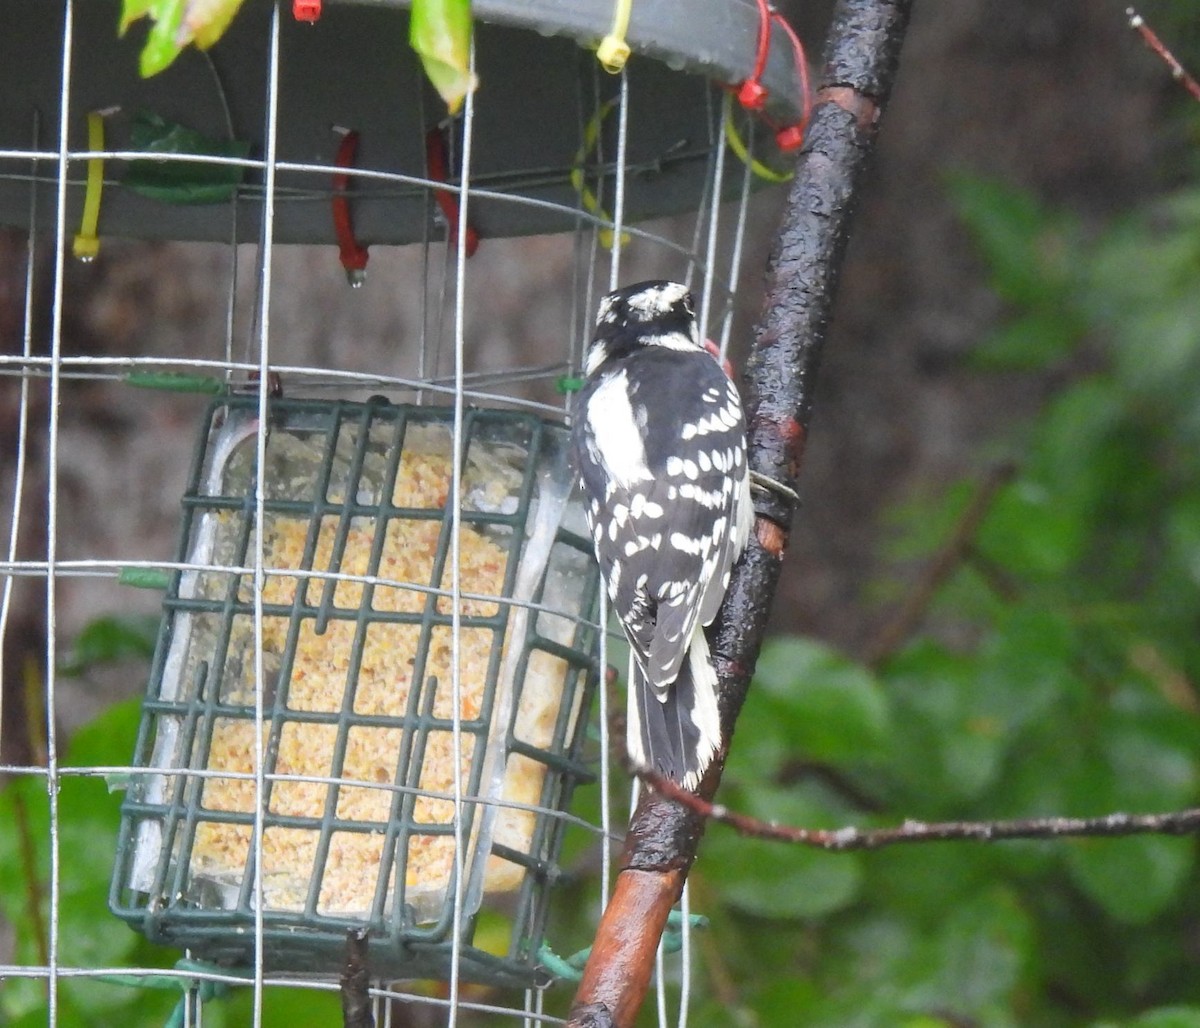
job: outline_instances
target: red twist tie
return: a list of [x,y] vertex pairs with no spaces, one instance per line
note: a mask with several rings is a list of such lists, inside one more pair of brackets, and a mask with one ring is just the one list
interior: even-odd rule
[[310,23],[315,23],[322,15],[322,0],[293,0],[293,16],[296,21]]
[[737,97],[741,105],[748,110],[759,111],[764,108],[768,95],[767,89],[759,82],[748,78],[742,84],[737,93]]
[[[438,183],[448,183],[449,179],[446,145],[441,129],[435,126],[426,135],[426,159],[429,178]],[[448,244],[456,248],[459,234],[460,210],[459,194],[448,190],[434,188],[434,196],[447,223]],[[465,246],[466,257],[470,258],[477,250],[481,238],[469,221],[466,227]]]
[[772,12],[771,19],[779,24],[787,35],[792,45],[796,72],[800,83],[802,106],[801,120],[794,125],[785,127],[776,132],[776,143],[783,152],[792,152],[802,145],[811,113],[812,101],[805,51],[798,35],[787,20],[779,12]]
[[759,20],[754,67],[751,74],[741,85],[737,93],[738,100],[746,110],[761,111],[765,105],[769,93],[761,82],[769,56],[772,12],[767,0],[758,0]]
[[[339,170],[333,176],[332,216],[339,249],[339,256],[351,285],[357,287],[365,280],[365,270],[368,260],[368,249],[359,244],[355,236],[347,192],[350,184],[350,175],[347,170]],[[345,130],[342,135],[335,157],[335,165],[340,169],[353,168],[360,133],[354,130]]]
[[781,151],[787,153],[799,149],[803,144],[805,136],[805,127],[801,123],[781,128],[775,135],[776,144]]

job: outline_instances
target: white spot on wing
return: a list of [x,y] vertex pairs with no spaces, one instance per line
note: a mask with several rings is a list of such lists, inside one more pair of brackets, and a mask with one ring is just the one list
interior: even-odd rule
[[590,430],[589,444],[604,467],[609,478],[620,487],[630,489],[634,483],[651,479],[651,474],[647,466],[645,447],[629,399],[626,376],[623,370],[604,378],[588,400],[585,414]]

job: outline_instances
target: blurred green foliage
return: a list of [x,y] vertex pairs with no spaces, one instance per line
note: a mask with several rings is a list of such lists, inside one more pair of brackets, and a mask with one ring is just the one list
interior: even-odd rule
[[[737,733],[720,798],[728,805],[761,818],[814,827],[890,825],[906,819],[969,819],[1168,811],[1200,803],[1200,196],[1197,188],[1171,195],[1099,232],[996,182],[959,177],[949,187],[1012,316],[971,358],[981,374],[1053,371],[1061,385],[1032,424],[1014,425],[1005,445],[1018,470],[999,489],[953,574],[940,585],[921,632],[868,667],[807,638],[782,638],[767,645]],[[869,853],[832,854],[743,838],[713,825],[692,876],[692,907],[712,920],[693,940],[693,1023],[718,1026],[1059,1026],[1200,1028],[1200,884],[1194,839],[1161,837],[896,846]],[[84,967],[169,966],[177,955],[154,950],[105,913],[107,881],[119,806],[99,779],[64,776],[58,799],[62,855],[58,942],[61,963]],[[23,776],[0,791],[0,823],[23,829],[0,832],[0,913],[16,930],[18,963],[42,963],[33,917],[46,923],[49,804],[43,779]],[[68,978],[58,994],[61,1025],[162,1024],[178,996]],[[565,851],[574,873],[561,887],[549,942],[563,954],[588,944],[597,913],[595,836],[575,832]],[[944,546],[975,492],[966,481],[905,509],[896,556],[926,562]],[[72,738],[65,765],[122,765],[132,750],[137,711],[123,704]],[[336,996],[268,990],[264,1023],[338,1023]],[[45,1024],[42,984],[13,979],[0,994],[0,1024]],[[80,640],[73,667],[131,652],[138,633],[119,627]],[[205,1024],[249,1024],[249,991],[206,1010]],[[597,820],[597,790],[579,792],[576,813]],[[572,989],[553,989],[546,1007],[562,1013]],[[657,1021],[651,999],[641,1023]]]
[[[949,186],[1011,318],[971,356],[981,372],[1053,372],[1063,383],[1032,424],[1015,426],[1007,444],[1018,471],[997,493],[954,573],[940,587],[919,635],[868,669],[803,638],[768,643],[738,731],[721,795],[725,804],[761,817],[812,826],[895,824],[904,819],[969,819],[1169,811],[1200,802],[1200,226],[1200,190],[1178,192],[1098,233],[1023,193],[990,181],[958,177]],[[713,826],[692,878],[715,941],[703,951],[716,968],[694,1017],[699,1023],[759,1025],[1200,1025],[1200,888],[1194,839],[1157,836],[995,844],[935,843],[838,856],[748,840]],[[906,508],[898,553],[908,560],[930,559],[944,545],[975,491],[969,482]]]

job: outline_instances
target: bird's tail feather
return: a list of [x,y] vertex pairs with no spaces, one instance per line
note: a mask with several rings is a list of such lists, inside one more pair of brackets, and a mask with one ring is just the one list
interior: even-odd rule
[[666,691],[664,699],[659,700],[639,670],[628,694],[628,752],[634,763],[649,768],[691,790],[696,787],[720,746],[720,722],[717,704],[717,678],[703,631],[698,628],[676,681]]

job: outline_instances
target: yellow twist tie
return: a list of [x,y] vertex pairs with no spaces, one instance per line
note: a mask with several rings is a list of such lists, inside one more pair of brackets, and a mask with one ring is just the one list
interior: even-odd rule
[[[586,161],[596,145],[604,120],[618,102],[614,98],[601,105],[585,127],[582,144],[576,154],[570,177],[571,184],[579,196],[584,209],[602,220],[612,222],[613,218],[604,210],[597,196],[586,183],[584,168]],[[611,251],[614,247],[615,235],[610,227],[602,227],[599,232],[599,241],[604,248]],[[628,245],[630,238],[628,234],[623,232],[620,239],[621,245]]]
[[611,74],[617,74],[621,72],[631,54],[631,49],[625,39],[631,14],[632,0],[616,0],[612,27],[608,35],[603,38],[596,51],[598,59],[605,71]]
[[[84,204],[79,232],[74,236],[72,251],[75,257],[84,261],[92,261],[98,254],[100,245],[97,231],[103,185],[104,159],[99,157],[93,157],[88,160]],[[87,114],[88,138],[88,149],[95,152],[103,151],[105,147],[103,114],[97,110]]]
[[734,124],[732,110],[727,107],[724,120],[724,134],[728,146],[741,161],[748,166],[754,175],[768,182],[781,183],[789,181],[793,178],[793,172],[779,172],[751,157]]

